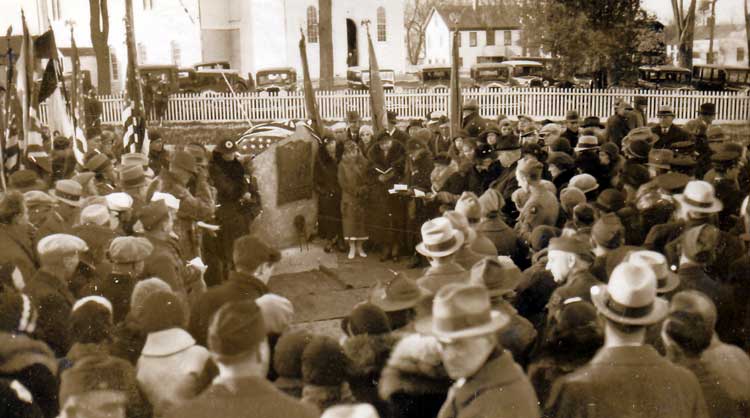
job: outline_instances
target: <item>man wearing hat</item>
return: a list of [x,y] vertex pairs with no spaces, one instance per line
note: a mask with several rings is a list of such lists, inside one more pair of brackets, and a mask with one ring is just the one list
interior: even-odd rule
[[94,184],[97,191],[98,195],[102,196],[116,191],[115,184],[117,179],[114,170],[112,162],[107,155],[96,150],[93,150],[86,158],[84,168],[89,171],[95,173]]
[[613,271],[608,285],[599,285],[591,289],[591,298],[605,325],[605,344],[587,365],[559,379],[554,385],[545,409],[545,416],[560,418],[585,416],[592,418],[620,416],[625,409],[629,415],[641,417],[697,417],[704,418],[708,416],[702,390],[695,376],[687,370],[672,364],[644,342],[647,327],[660,321],[667,315],[668,307],[667,301],[657,296],[655,274],[647,267],[626,262],[621,264]]
[[174,292],[184,297],[187,295],[187,284],[200,279],[200,272],[194,267],[186,265],[188,261],[181,256],[177,238],[173,230],[174,220],[171,212],[164,200],[159,200],[144,206],[139,213],[139,219],[144,229],[143,236],[153,245],[153,251],[145,258],[144,277],[157,277],[168,283]]
[[73,227],[71,234],[79,237],[87,243],[89,250],[84,254],[83,261],[96,268],[106,263],[107,259],[106,255],[110,242],[118,236],[110,227],[110,215],[106,204],[90,204],[81,210],[80,223]]
[[219,374],[208,388],[197,397],[173,409],[167,414],[167,418],[204,418],[214,416],[231,417],[298,418],[314,418],[320,416],[315,407],[301,402],[282,392],[266,379],[266,373],[270,365],[270,350],[266,336],[267,332],[262,312],[254,300],[245,299],[228,303],[217,310],[210,323],[207,347],[218,366]]
[[643,96],[634,96],[634,107],[633,111],[628,113],[628,117],[630,122],[630,126],[634,128],[643,127],[648,124],[648,119],[646,114],[646,110],[648,105],[648,101],[647,97]]
[[559,204],[555,195],[542,185],[541,180],[543,165],[534,159],[523,159],[518,165],[516,176],[520,189],[526,192],[528,197],[524,205],[519,210],[520,213],[516,225],[515,229],[519,237],[527,240],[534,228],[540,225],[555,225],[557,221],[559,213]]
[[[171,194],[180,200],[180,206],[175,223],[175,232],[179,237],[181,253],[185,259],[191,259],[200,255],[200,246],[199,237],[194,224],[199,221],[210,221],[214,213],[215,205],[206,176],[198,175],[199,171],[197,164],[193,155],[186,151],[176,151],[173,156],[168,170],[162,172],[149,187],[147,194],[148,199],[157,191]],[[187,185],[191,180],[195,180],[196,193],[192,193]]]
[[361,118],[359,112],[355,110],[349,110],[346,114],[346,120],[347,126],[345,131],[347,139],[359,144],[359,130],[362,124]]
[[390,279],[387,283],[378,282],[371,292],[369,298],[369,302],[379,307],[386,313],[391,329],[395,332],[401,332],[408,333],[413,332],[413,322],[416,316],[416,309],[418,305],[424,298],[429,296],[428,292],[414,281],[401,272],[399,272]]
[[652,179],[662,174],[664,174],[670,171],[672,162],[674,157],[673,151],[669,149],[652,149],[649,153],[648,163],[646,164],[648,168],[650,176]]
[[268,282],[272,275],[275,264],[281,260],[281,255],[278,250],[270,246],[257,237],[250,235],[246,235],[239,238],[234,242],[233,255],[234,270],[230,272],[226,281],[220,285],[212,288],[200,295],[192,306],[189,329],[190,333],[200,345],[205,345],[210,321],[214,313],[227,302],[247,299],[254,300],[268,293]]
[[216,203],[218,207],[215,214],[215,218],[220,227],[216,234],[218,251],[216,268],[211,268],[210,262],[208,272],[211,277],[206,280],[211,284],[218,284],[227,273],[232,270],[232,247],[234,240],[245,234],[249,229],[252,222],[260,212],[260,200],[254,178],[248,179],[244,166],[237,158],[236,143],[228,137],[216,144],[209,167],[209,176],[211,183],[216,189]]
[[548,250],[548,260],[545,268],[552,273],[555,281],[559,286],[552,294],[547,305],[548,311],[548,317],[555,315],[557,311],[565,300],[574,297],[579,297],[587,301],[591,300],[589,289],[593,286],[602,283],[591,273],[590,268],[594,260],[594,255],[591,250],[589,243],[575,237],[560,237],[550,239]]
[[567,139],[571,146],[572,147],[576,147],[578,143],[579,134],[580,126],[580,118],[579,114],[577,110],[570,110],[566,113],[565,122],[565,130],[560,137]]
[[632,110],[632,106],[624,100],[621,99],[617,101],[615,108],[615,113],[607,119],[606,126],[606,136],[610,142],[612,142],[621,147],[623,138],[627,136],[632,127],[628,115],[630,112],[628,108]]
[[442,345],[441,358],[448,375],[455,380],[437,418],[454,418],[487,416],[491,412],[493,417],[535,418],[540,416],[537,397],[530,382],[511,354],[498,341],[497,332],[509,324],[510,319],[505,313],[492,309],[487,289],[483,286],[468,284],[450,284],[442,288],[435,297],[432,307],[432,315],[417,322],[417,331],[435,335]]
[[698,113],[698,118],[697,118],[690,122],[694,121],[698,127],[698,131],[695,136],[697,140],[698,139],[705,141],[706,135],[706,130],[711,126],[716,115],[716,104],[711,102],[701,103]]
[[464,244],[466,238],[462,232],[454,227],[450,220],[443,217],[439,217],[424,223],[421,228],[422,242],[416,246],[416,251],[427,258],[430,264],[422,276],[417,280],[417,284],[432,295],[436,294],[442,287],[450,283],[465,283],[468,279],[468,272],[460,265],[456,263],[455,257]]
[[153,245],[144,237],[116,237],[110,244],[108,253],[112,266],[109,275],[99,278],[90,287],[90,293],[102,296],[111,302],[113,309],[113,317],[114,323],[118,323],[124,319],[129,310],[131,294],[136,283],[144,277],[145,260],[153,250]]
[[37,251],[39,255],[40,267],[36,274],[27,281],[24,291],[31,299],[39,315],[36,333],[37,337],[46,342],[58,357],[66,356],[70,343],[68,332],[68,318],[76,299],[71,289],[72,284],[79,267],[80,255],[89,249],[82,239],[75,236],[66,234],[53,234],[44,237],[37,243]]
[[34,190],[46,192],[49,188],[47,184],[42,180],[39,177],[35,171],[27,169],[24,169],[13,172],[8,179],[9,185],[8,183],[9,188],[15,189],[23,193]]
[[591,273],[601,282],[608,282],[606,267],[608,255],[613,251],[625,244],[625,229],[619,217],[613,213],[608,213],[596,220],[591,231],[591,241],[593,248],[593,253],[596,258],[590,268]]
[[[397,127],[398,118],[398,114],[394,111],[389,110],[387,113],[387,125],[388,125],[386,130],[389,136],[400,143],[401,145],[405,146],[410,137],[403,131]],[[379,133],[375,133],[375,134],[379,136]]]
[[475,98],[463,104],[462,111],[462,117],[461,128],[469,133],[470,137],[476,138],[486,129],[487,123],[481,116],[479,113],[479,106]]
[[658,125],[652,127],[651,130],[658,138],[652,147],[657,148],[670,148],[673,143],[683,141],[691,140],[689,133],[677,126],[673,123],[675,116],[674,110],[671,106],[665,105],[659,108],[657,115],[659,121]]

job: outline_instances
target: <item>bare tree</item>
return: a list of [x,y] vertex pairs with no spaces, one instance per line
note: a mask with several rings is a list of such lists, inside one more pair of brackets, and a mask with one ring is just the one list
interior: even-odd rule
[[111,88],[110,54],[108,42],[109,29],[108,0],[89,0],[90,16],[90,29],[92,45],[95,52],[97,66],[98,94],[111,94]]
[[686,12],[684,8],[684,0],[671,0],[675,21],[678,31],[678,61],[681,66],[687,68],[692,67],[692,54],[695,25],[696,5],[696,0],[691,0]]
[[418,64],[421,57],[422,57],[425,44],[425,32],[430,14],[434,6],[439,4],[440,0],[408,0],[405,7],[405,28],[407,33],[406,40],[407,51],[409,62],[413,65]]
[[701,0],[698,9],[703,16],[707,16],[707,21],[709,28],[709,48],[706,63],[711,64],[715,62],[714,46],[716,15],[716,2],[719,0]]

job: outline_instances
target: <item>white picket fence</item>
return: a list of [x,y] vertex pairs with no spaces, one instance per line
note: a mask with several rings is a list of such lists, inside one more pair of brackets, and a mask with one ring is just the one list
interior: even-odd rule
[[[483,116],[494,119],[501,114],[514,118],[522,114],[538,119],[562,119],[568,110],[577,109],[581,117],[596,116],[604,120],[612,114],[616,100],[623,99],[632,103],[634,96],[640,95],[648,98],[648,118],[655,119],[659,105],[669,105],[674,108],[677,122],[682,122],[695,118],[701,103],[712,102],[716,104],[716,121],[750,121],[750,95],[741,93],[688,91],[557,89],[524,88],[499,91],[482,89],[463,89],[463,100],[476,99],[480,106],[480,112]],[[165,120],[169,122],[231,122],[306,119],[304,93],[299,91],[272,95],[264,93],[220,94],[175,94],[170,96]],[[440,110],[449,111],[448,91],[409,90],[386,93],[386,105],[389,110],[395,110],[401,119],[423,118],[432,111]],[[370,119],[369,93],[365,91],[317,91],[316,96],[321,115],[326,120],[342,120],[348,110],[357,110],[364,119]],[[123,95],[99,96],[103,106],[103,124],[120,124],[124,104]],[[46,110],[41,108],[42,120],[46,120]]]

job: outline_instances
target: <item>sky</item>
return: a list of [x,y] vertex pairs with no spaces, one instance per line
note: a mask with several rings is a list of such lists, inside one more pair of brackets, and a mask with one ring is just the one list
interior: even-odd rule
[[[742,0],[716,0],[716,6],[717,22],[722,23],[732,23],[737,24],[744,23]],[[642,7],[647,10],[656,14],[660,21],[665,24],[672,21],[674,18],[671,4],[671,0],[641,0]],[[691,0],[682,0],[687,8]],[[698,0],[699,5],[702,0]]]

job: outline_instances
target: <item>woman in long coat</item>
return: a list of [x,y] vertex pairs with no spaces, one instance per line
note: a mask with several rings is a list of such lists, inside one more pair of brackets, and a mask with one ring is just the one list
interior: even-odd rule
[[377,179],[371,189],[371,196],[369,208],[371,209],[371,233],[373,238],[382,248],[381,262],[392,258],[398,260],[400,249],[400,245],[406,226],[406,210],[405,199],[397,194],[387,192],[403,177],[406,151],[402,145],[385,132],[381,132],[378,136],[376,142],[369,150],[368,157],[372,165],[369,175]]
[[315,167],[315,185],[318,196],[318,236],[327,241],[325,249],[329,252],[334,249],[343,237],[341,218],[341,189],[338,182],[338,166],[343,148],[332,136],[324,138],[324,146],[319,148],[318,156]]
[[338,169],[338,180],[342,191],[341,210],[343,221],[343,235],[349,246],[348,258],[353,259],[357,253],[362,257],[366,257],[363,247],[364,242],[369,238],[365,226],[365,208],[367,204],[368,183],[367,176],[369,163],[362,153],[358,145],[353,141],[347,141],[344,145],[344,154]]

